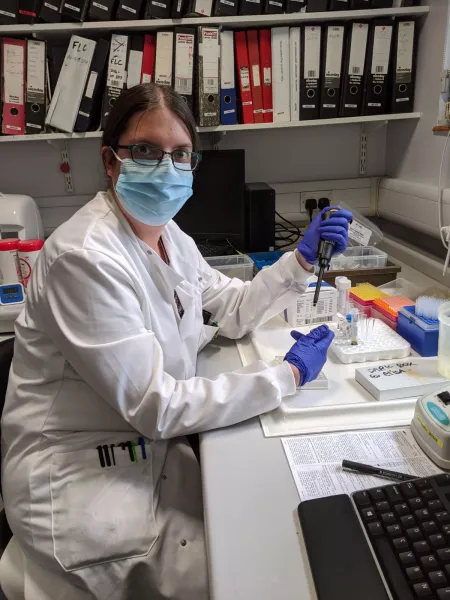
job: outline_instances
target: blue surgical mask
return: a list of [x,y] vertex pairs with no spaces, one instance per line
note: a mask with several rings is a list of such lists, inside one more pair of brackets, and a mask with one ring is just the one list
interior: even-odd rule
[[193,175],[191,171],[181,169],[184,165],[180,162],[180,169],[175,168],[170,158],[165,158],[161,161],[147,161],[148,166],[139,165],[130,159],[121,159],[120,174],[115,187],[115,191],[122,206],[131,217],[147,225],[158,226],[164,225],[174,217],[192,195]]

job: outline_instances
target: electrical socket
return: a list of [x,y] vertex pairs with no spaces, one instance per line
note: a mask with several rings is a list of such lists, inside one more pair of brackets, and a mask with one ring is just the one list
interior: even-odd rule
[[330,205],[332,205],[332,201],[333,193],[332,191],[316,191],[312,192],[301,192],[300,205],[300,212],[307,214],[307,212],[305,208],[305,204],[306,200],[310,198],[314,198],[318,202],[320,198],[326,198],[330,201]]

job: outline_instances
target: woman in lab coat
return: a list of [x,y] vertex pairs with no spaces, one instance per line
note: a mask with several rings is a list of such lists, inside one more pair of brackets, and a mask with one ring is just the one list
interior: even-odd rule
[[209,597],[202,511],[200,466],[185,435],[230,425],[278,407],[282,398],[319,374],[333,335],[323,326],[306,336],[298,336],[282,365],[271,367],[261,361],[210,380],[196,376],[197,353],[217,329],[203,323],[203,310],[208,311],[224,337],[239,338],[284,309],[304,291],[313,270],[320,235],[335,242],[336,253],[346,248],[349,213],[338,211],[328,221],[314,220],[295,253],[288,253],[249,283],[228,278],[208,266],[189,237],[171,220],[192,193],[192,172],[200,162],[197,133],[192,115],[180,96],[167,87],[139,85],[122,94],[112,110],[103,137],[102,154],[111,188],[98,194],[49,238],[37,263],[29,286],[26,307],[17,320],[15,350],[3,419],[3,491],[8,520],[25,556],[25,600],[160,600],[205,600]]

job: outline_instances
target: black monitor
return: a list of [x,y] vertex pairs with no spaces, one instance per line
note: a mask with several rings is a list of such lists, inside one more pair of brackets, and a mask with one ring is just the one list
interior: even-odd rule
[[235,248],[244,248],[244,199],[245,177],[245,150],[223,150],[221,151],[202,151],[202,161],[194,174],[193,195],[174,219],[183,231],[193,237],[198,244],[224,242],[228,240]]

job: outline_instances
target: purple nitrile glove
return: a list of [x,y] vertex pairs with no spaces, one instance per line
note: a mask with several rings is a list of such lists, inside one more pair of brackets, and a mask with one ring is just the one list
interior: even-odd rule
[[[326,207],[314,219],[307,229],[297,248],[299,252],[309,264],[315,264],[317,257],[317,252],[320,240],[322,238],[327,241],[334,242],[335,246],[333,251],[333,255],[340,254],[346,250],[348,243],[348,231],[349,223],[352,218],[352,213],[338,207]],[[337,209],[327,220],[322,221],[322,214],[332,209]]]
[[290,334],[296,341],[284,358],[284,360],[293,365],[299,370],[300,376],[300,385],[303,385],[317,378],[327,359],[327,351],[334,337],[334,333],[326,325],[322,325],[312,330],[309,334],[304,335],[297,331],[293,330]]

